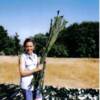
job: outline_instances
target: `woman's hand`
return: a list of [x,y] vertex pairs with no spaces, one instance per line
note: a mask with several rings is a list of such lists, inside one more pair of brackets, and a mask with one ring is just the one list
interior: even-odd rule
[[36,70],[37,68],[37,71],[39,71],[43,70],[43,65],[47,63],[46,62],[45,60],[43,64],[38,63],[37,66]]
[[40,64],[36,67],[40,70],[39,71],[43,70],[43,64]]

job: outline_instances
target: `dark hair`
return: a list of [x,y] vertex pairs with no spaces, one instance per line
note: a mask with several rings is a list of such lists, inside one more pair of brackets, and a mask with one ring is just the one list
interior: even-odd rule
[[26,38],[23,44],[24,48],[25,47],[27,42],[31,42],[35,45],[36,45],[35,41],[30,38]]

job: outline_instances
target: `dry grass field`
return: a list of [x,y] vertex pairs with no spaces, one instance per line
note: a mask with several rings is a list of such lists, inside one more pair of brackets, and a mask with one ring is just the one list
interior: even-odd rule
[[[47,63],[45,73],[45,85],[52,85],[56,87],[60,87],[77,88],[98,88],[99,86],[99,59],[85,58],[47,58]],[[8,56],[0,56],[0,84],[3,83],[10,83],[19,84],[19,79],[20,79],[18,67],[18,57]]]

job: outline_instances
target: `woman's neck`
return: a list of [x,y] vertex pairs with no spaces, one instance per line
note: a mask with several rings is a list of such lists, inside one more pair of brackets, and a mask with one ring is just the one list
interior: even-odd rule
[[32,53],[34,52],[30,53],[25,52],[26,54],[30,55],[34,54]]

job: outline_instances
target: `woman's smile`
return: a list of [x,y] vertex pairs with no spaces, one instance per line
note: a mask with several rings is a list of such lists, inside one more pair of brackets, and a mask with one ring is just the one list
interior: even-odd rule
[[34,49],[33,43],[31,42],[27,42],[25,47],[25,51],[29,54],[32,54]]

